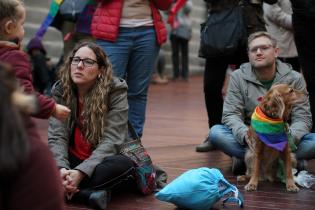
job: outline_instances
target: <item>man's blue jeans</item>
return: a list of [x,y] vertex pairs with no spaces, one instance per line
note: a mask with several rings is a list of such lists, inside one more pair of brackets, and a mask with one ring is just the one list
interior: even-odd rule
[[150,82],[151,76],[154,70],[155,61],[158,55],[160,47],[157,42],[154,27],[151,27],[119,28],[119,35],[116,42],[112,42],[103,40],[97,40],[97,42],[103,49],[108,56],[113,66],[113,71],[115,76],[126,79],[128,86],[129,119],[139,136],[142,136],[143,128],[145,120],[145,114],[147,99],[147,93]]
[[[209,138],[212,144],[218,149],[222,151],[226,154],[230,156],[234,156],[240,159],[244,159],[246,147],[238,142],[233,135],[231,129],[224,125],[218,124],[219,125],[214,125],[210,130],[209,134]],[[296,156],[298,160],[305,160],[314,159],[315,157],[315,133],[309,133],[302,137],[299,144],[297,146],[298,148],[296,152]]]

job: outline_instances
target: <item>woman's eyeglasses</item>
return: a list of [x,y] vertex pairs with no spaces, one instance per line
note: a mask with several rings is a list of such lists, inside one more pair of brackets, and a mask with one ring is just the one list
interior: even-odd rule
[[86,58],[82,59],[79,57],[72,57],[71,60],[71,64],[73,65],[77,65],[82,61],[84,67],[91,67],[96,63],[98,62],[92,59]]

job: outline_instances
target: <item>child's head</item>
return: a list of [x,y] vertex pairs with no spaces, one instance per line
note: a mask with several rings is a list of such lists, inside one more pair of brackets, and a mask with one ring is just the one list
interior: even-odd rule
[[0,9],[1,7],[0,14],[0,40],[13,41],[18,43],[21,42],[24,36],[24,26],[23,26],[25,19],[25,9],[22,1],[20,0],[0,0]]

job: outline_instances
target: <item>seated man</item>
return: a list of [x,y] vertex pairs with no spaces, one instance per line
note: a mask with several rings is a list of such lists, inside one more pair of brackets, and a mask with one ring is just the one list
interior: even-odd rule
[[[250,123],[252,113],[259,102],[259,98],[263,96],[273,84],[285,83],[290,85],[296,89],[306,91],[306,84],[301,74],[292,70],[291,66],[276,59],[279,52],[276,41],[271,35],[266,32],[256,32],[249,36],[248,41],[248,49],[249,63],[245,63],[237,70],[232,73],[226,97],[224,101],[222,119],[223,125],[214,125],[210,130],[209,137],[212,144],[226,154],[232,157],[232,171],[234,175],[240,175],[245,173],[246,168],[243,160],[244,160],[248,127]],[[298,160],[298,168],[302,169],[306,162],[305,160],[311,159],[315,157],[315,134],[311,133],[312,123],[309,100],[308,99],[297,104],[292,110],[289,122],[291,134],[294,142],[297,146],[296,156]]]

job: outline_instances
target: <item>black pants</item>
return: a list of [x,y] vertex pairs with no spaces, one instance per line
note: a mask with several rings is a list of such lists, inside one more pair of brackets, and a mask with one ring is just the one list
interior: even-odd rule
[[[134,166],[132,161],[128,158],[122,155],[116,155],[110,156],[105,158],[101,163],[97,165],[91,177],[85,177],[82,181],[79,186],[80,189],[91,189],[95,190],[106,189],[112,189],[121,185],[126,185],[126,183],[133,183],[129,180],[134,180],[133,176],[134,172]],[[70,167],[73,168],[82,162],[82,161],[78,159],[73,155],[69,154]]]
[[165,71],[165,53],[163,49],[160,49],[159,53],[158,58],[156,61],[156,71],[160,77],[164,77]]
[[[188,79],[189,73],[188,54],[188,42],[189,40],[184,39],[174,35],[171,35],[170,39],[171,41],[172,54],[173,72],[173,79],[177,79],[178,78],[180,73],[180,68],[181,70],[181,75],[183,79]],[[180,51],[181,53],[181,69],[179,65],[180,55]]]
[[293,17],[292,21],[295,34],[295,40],[302,70],[307,85],[307,89],[309,93],[309,97],[311,108],[313,124],[313,130],[314,132],[315,112],[315,55],[315,44],[314,40],[315,34],[315,18],[306,18],[299,14],[293,13]]
[[222,90],[223,83],[225,78],[226,70],[229,64],[234,64],[238,67],[243,63],[248,61],[246,50],[246,48],[244,47],[232,56],[221,57],[209,58],[206,59],[206,62],[204,74],[204,91],[205,101],[208,117],[208,121],[209,129],[216,124],[220,124],[222,119],[223,99],[221,90]]

